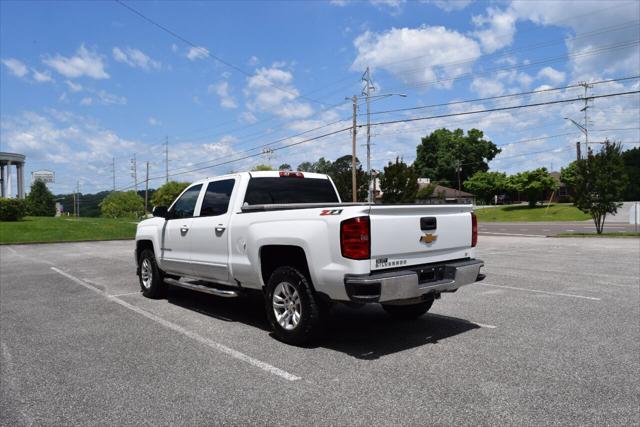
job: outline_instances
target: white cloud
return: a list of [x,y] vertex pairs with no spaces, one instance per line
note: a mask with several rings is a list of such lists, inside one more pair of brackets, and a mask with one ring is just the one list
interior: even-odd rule
[[12,74],[18,77],[24,77],[28,72],[28,68],[24,63],[17,59],[13,58],[6,59],[2,59],[1,61],[9,70]]
[[426,0],[427,3],[430,3],[439,8],[447,12],[456,11],[462,10],[472,3],[473,0]]
[[500,81],[493,79],[478,77],[473,79],[470,88],[477,93],[482,97],[489,97],[503,95],[505,91],[504,85]]
[[255,56],[251,56],[248,61],[248,65],[252,66],[256,66],[260,61],[258,57],[254,55]]
[[349,4],[350,2],[350,0],[330,0],[330,4],[336,6],[343,7]]
[[36,69],[31,69],[32,72],[34,80],[39,83],[50,82],[54,81],[53,80],[50,73],[46,71],[44,72],[37,71]]
[[[640,11],[637,7],[637,2],[625,1],[609,1],[605,3],[594,1],[572,0],[559,1],[553,0],[539,0],[535,1],[511,1],[505,8],[488,7],[484,16],[474,16],[473,21],[479,29],[474,34],[481,41],[484,51],[489,53],[510,45],[513,41],[516,20],[529,21],[540,26],[549,26],[565,28],[578,35],[597,31],[597,37],[587,37],[567,38],[565,43],[570,55],[569,63],[573,80],[589,80],[602,75],[615,75],[619,73],[636,73],[640,62],[640,49],[635,45],[622,46],[626,42],[637,39],[637,24],[633,22],[640,18]],[[605,49],[593,54],[589,53],[595,49],[609,46],[621,46],[616,48]],[[611,28],[611,31],[602,31],[603,28]]]
[[171,45],[171,49],[173,53],[177,53],[179,49],[177,45],[174,43],[172,44]]
[[380,8],[387,8],[391,14],[398,14],[402,11],[402,7],[406,0],[370,0],[371,4]]
[[186,56],[189,60],[194,61],[196,60],[205,58],[209,56],[209,50],[204,47],[190,47],[188,51]]
[[115,46],[112,50],[113,57],[118,62],[124,63],[134,68],[140,68],[147,71],[154,69],[158,71],[161,67],[161,63],[152,59],[147,55],[138,49],[128,47],[121,49]]
[[480,56],[480,49],[477,42],[455,31],[442,27],[433,27],[424,26],[417,28],[395,28],[382,33],[375,33],[368,31],[356,38],[354,42],[358,55],[350,68],[355,71],[362,71],[368,66],[387,70],[404,82],[410,84],[440,81],[439,86],[447,88],[451,87],[452,79],[470,71],[474,60]]
[[257,122],[258,120],[256,116],[252,113],[248,111],[245,111],[239,115],[239,120],[244,123],[252,124]]
[[82,44],[77,51],[75,56],[69,57],[65,57],[59,54],[53,57],[48,57],[43,60],[44,63],[62,75],[69,78],[76,78],[85,76],[96,79],[106,79],[110,77],[105,71],[102,56],[88,49]]
[[555,69],[553,67],[547,66],[540,70],[537,75],[537,79],[545,79],[549,80],[553,84],[557,85],[565,81],[566,76],[565,73]]
[[127,98],[123,96],[116,95],[108,92],[104,90],[87,89],[87,93],[88,92],[92,94],[92,96],[88,96],[81,99],[80,104],[85,106],[96,105],[127,105]]
[[515,25],[517,17],[510,11],[502,11],[492,7],[488,7],[486,16],[474,16],[472,19],[473,22],[479,29],[473,33],[480,41],[484,52],[490,53],[509,45],[513,42],[513,37],[515,33],[516,29]]
[[308,116],[313,113],[312,107],[306,103],[298,101],[299,92],[292,83],[293,79],[292,72],[278,68],[263,68],[257,69],[255,74],[247,79],[247,84],[244,90],[245,95],[247,98],[247,105],[250,110],[268,112],[287,118],[303,118]]
[[208,85],[208,92],[216,94],[220,99],[220,103],[221,107],[229,109],[237,108],[237,103],[233,96],[229,94],[230,88],[228,81],[222,81],[215,84]]
[[69,88],[70,91],[75,92],[79,92],[83,90],[83,88],[81,84],[78,84],[68,80],[65,81],[65,82]]
[[149,125],[154,126],[160,126],[162,125],[161,121],[160,121],[154,117],[150,116],[148,119],[148,121]]

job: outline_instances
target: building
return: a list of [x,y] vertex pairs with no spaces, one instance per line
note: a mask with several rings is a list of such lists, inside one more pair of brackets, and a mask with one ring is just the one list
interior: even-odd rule
[[[15,153],[0,152],[0,197],[12,197],[14,193],[18,198],[23,199],[25,198],[24,178],[24,166],[26,157],[24,155]],[[15,194],[13,191],[13,179],[12,166],[15,166],[16,172],[15,174],[16,178],[17,188]]]

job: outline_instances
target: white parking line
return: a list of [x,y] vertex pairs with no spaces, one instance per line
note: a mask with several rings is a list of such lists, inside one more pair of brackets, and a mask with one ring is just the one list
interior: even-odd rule
[[106,297],[112,301],[141,315],[162,325],[167,328],[180,333],[211,348],[219,351],[253,366],[290,381],[300,380],[301,378],[262,361],[249,356],[243,353],[212,340],[190,331],[174,323],[161,318],[153,314],[113,296],[111,296],[88,284],[84,281],[55,267],[51,267],[52,270],[74,282],[99,294]]
[[562,293],[547,291],[532,289],[523,288],[492,284],[483,282],[479,282],[478,285],[495,287],[508,289],[515,290],[546,294],[553,295],[577,298],[598,301],[602,300],[600,298],[579,295]]
[[14,249],[8,246],[6,246],[6,249],[13,254],[17,254],[17,251]]
[[534,237],[546,237],[543,235],[521,234],[513,233],[508,233],[490,232],[481,232],[481,234],[499,235],[512,236]]
[[111,294],[107,296],[114,298],[117,297],[119,297],[131,295],[138,295],[142,293],[139,291],[135,291],[137,292],[132,292],[117,294]]

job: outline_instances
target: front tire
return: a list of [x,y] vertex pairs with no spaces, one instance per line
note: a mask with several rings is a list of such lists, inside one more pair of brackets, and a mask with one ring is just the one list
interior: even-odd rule
[[382,304],[382,308],[392,317],[397,319],[406,320],[411,320],[416,319],[420,317],[426,313],[431,307],[434,301],[435,300],[431,299],[417,304],[405,305],[388,305]]
[[139,279],[141,290],[144,296],[146,297],[155,299],[163,297],[166,293],[167,286],[164,282],[164,273],[158,268],[154,253],[151,249],[146,249],[141,252],[139,262],[140,268]]
[[322,307],[305,275],[293,267],[280,267],[273,272],[266,286],[266,295],[265,300],[267,317],[273,329],[275,336],[282,341],[290,344],[299,345],[311,342],[320,336],[324,328],[324,317]]

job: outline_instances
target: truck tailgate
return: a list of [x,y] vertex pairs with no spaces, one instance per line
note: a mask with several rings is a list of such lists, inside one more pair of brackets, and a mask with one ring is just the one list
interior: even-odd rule
[[386,206],[374,205],[370,208],[371,246],[371,270],[377,270],[422,264],[468,257],[471,249],[472,232],[471,205],[390,205]]

